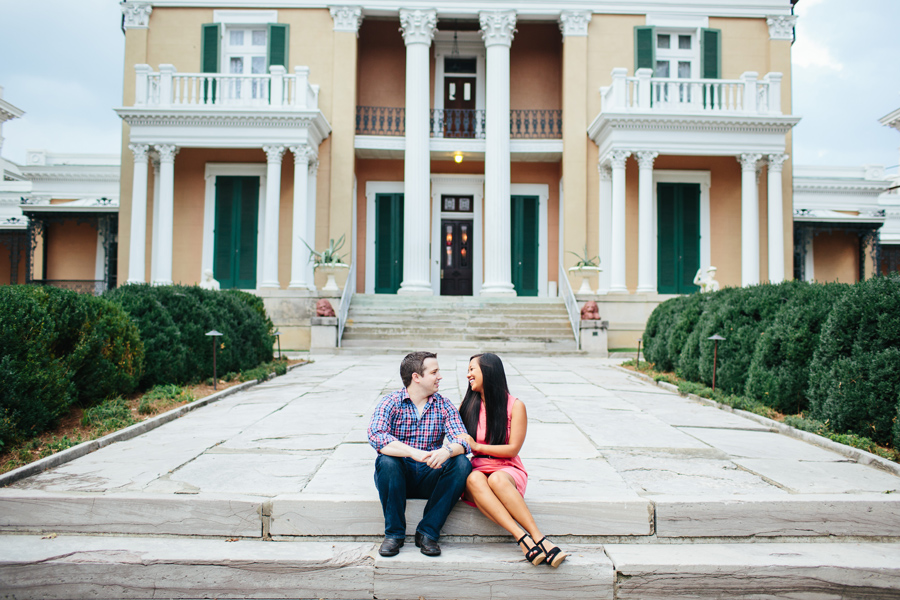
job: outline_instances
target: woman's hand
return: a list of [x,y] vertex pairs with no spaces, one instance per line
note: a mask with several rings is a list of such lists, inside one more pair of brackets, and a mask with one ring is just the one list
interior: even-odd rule
[[464,434],[459,437],[460,441],[462,441],[468,444],[470,449],[474,452],[479,450],[481,445],[477,443],[471,435],[467,434]]

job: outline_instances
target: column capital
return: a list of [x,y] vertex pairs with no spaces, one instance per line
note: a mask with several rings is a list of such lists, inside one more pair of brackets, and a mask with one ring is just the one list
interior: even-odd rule
[[153,146],[159,155],[160,163],[170,163],[174,162],[175,156],[179,150],[175,144],[158,144]]
[[119,4],[124,17],[123,27],[126,29],[149,28],[149,18],[153,8],[149,2],[124,1]]
[[267,145],[262,148],[266,154],[268,163],[280,163],[283,155],[286,149],[286,146],[271,145]]
[[797,20],[797,15],[778,15],[776,16],[767,16],[766,20],[769,30],[770,40],[783,40],[792,41],[794,37],[794,27]]
[[148,158],[149,144],[129,144],[129,148],[132,152],[134,156],[134,162],[146,162]]
[[290,146],[289,150],[293,153],[295,165],[300,165],[306,163],[307,165],[317,159],[317,151],[308,144],[301,144],[303,145]]
[[656,157],[658,157],[659,153],[654,151],[641,151],[636,153],[636,156],[640,169],[652,169]]
[[330,6],[329,10],[334,23],[333,30],[339,32],[348,32],[357,34],[363,19],[361,6]]
[[737,159],[741,166],[742,170],[747,171],[755,171],[757,166],[758,161],[762,159],[762,154],[756,153],[745,153],[738,156]]
[[782,171],[783,164],[790,156],[784,153],[778,154],[770,154],[767,156],[768,166],[770,172],[778,171],[778,172]]
[[437,15],[437,11],[433,9],[428,10],[408,9],[400,9],[401,30],[406,45],[417,44],[423,44],[430,46],[436,31]]
[[610,164],[598,163],[597,167],[599,175],[601,181],[611,181],[612,174]]
[[565,10],[560,13],[558,21],[560,29],[564,38],[575,36],[587,36],[588,32],[588,24],[592,17],[591,11]]
[[626,160],[631,154],[631,152],[626,150],[614,150],[609,153],[609,163],[612,168],[624,168]]
[[479,19],[482,36],[486,47],[497,45],[510,46],[516,31],[515,27],[516,23],[516,12],[511,10],[509,11],[483,11],[479,13]]

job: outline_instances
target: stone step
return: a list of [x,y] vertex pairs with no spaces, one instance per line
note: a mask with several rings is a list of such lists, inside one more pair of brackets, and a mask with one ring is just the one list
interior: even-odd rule
[[[382,535],[384,519],[374,487],[355,494],[305,493],[268,497],[215,494],[83,493],[60,493],[10,488],[0,490],[0,533],[54,533],[124,535],[157,535],[258,538],[270,536],[279,538],[316,537],[335,539]],[[599,543],[624,536],[660,543],[667,540],[758,539],[900,539],[900,499],[884,494],[831,494],[827,495],[735,497],[657,497],[649,499],[627,491],[611,491],[590,501],[574,497],[529,499],[529,507],[546,535],[573,536]],[[505,532],[472,507],[460,502],[451,512],[442,534],[453,537],[505,536]],[[409,500],[407,508],[408,534],[412,534],[424,508],[425,500]],[[337,466],[330,476],[342,477]]]
[[17,600],[99,598],[135,599],[150,598],[247,598],[420,599],[492,600],[502,598],[657,600],[743,598],[896,598],[900,589],[900,543],[771,543],[667,545],[625,544],[596,545],[559,542],[571,556],[558,569],[528,564],[513,544],[443,543],[441,557],[426,557],[416,550],[410,538],[397,556],[385,558],[377,555],[377,542],[297,542],[60,535],[52,539],[35,536],[3,536],[0,540],[0,592]]

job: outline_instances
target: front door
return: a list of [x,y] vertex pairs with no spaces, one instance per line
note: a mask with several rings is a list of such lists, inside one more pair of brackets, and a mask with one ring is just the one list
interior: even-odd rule
[[444,100],[444,138],[474,138],[476,133],[475,88],[476,79],[472,77],[465,77],[445,75],[444,80],[445,91]]
[[404,194],[377,194],[375,200],[375,293],[396,294],[402,282],[403,270],[403,228]]
[[658,224],[658,292],[664,294],[685,294],[694,292],[699,288],[692,283],[699,266],[700,258],[700,184],[659,183],[657,188]]
[[215,226],[214,235],[214,278],[219,281],[221,289],[256,289],[256,282],[259,194],[259,177],[243,176],[217,176],[216,181]]
[[441,223],[442,244],[441,259],[441,295],[473,295],[472,241],[472,229],[473,221],[469,219],[461,220],[443,219]]
[[535,196],[511,196],[511,279],[518,296],[538,296],[538,257],[539,223],[538,216],[539,198]]

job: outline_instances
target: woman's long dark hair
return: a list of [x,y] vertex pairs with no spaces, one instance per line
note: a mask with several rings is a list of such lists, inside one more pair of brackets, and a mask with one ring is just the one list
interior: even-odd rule
[[[476,354],[470,359],[477,359],[483,376],[483,390],[487,420],[486,427],[486,444],[491,445],[503,445],[508,443],[508,415],[507,408],[509,391],[503,363],[497,355],[490,353]],[[481,402],[481,394],[472,390],[470,384],[460,407],[461,417],[469,435],[476,439]]]

